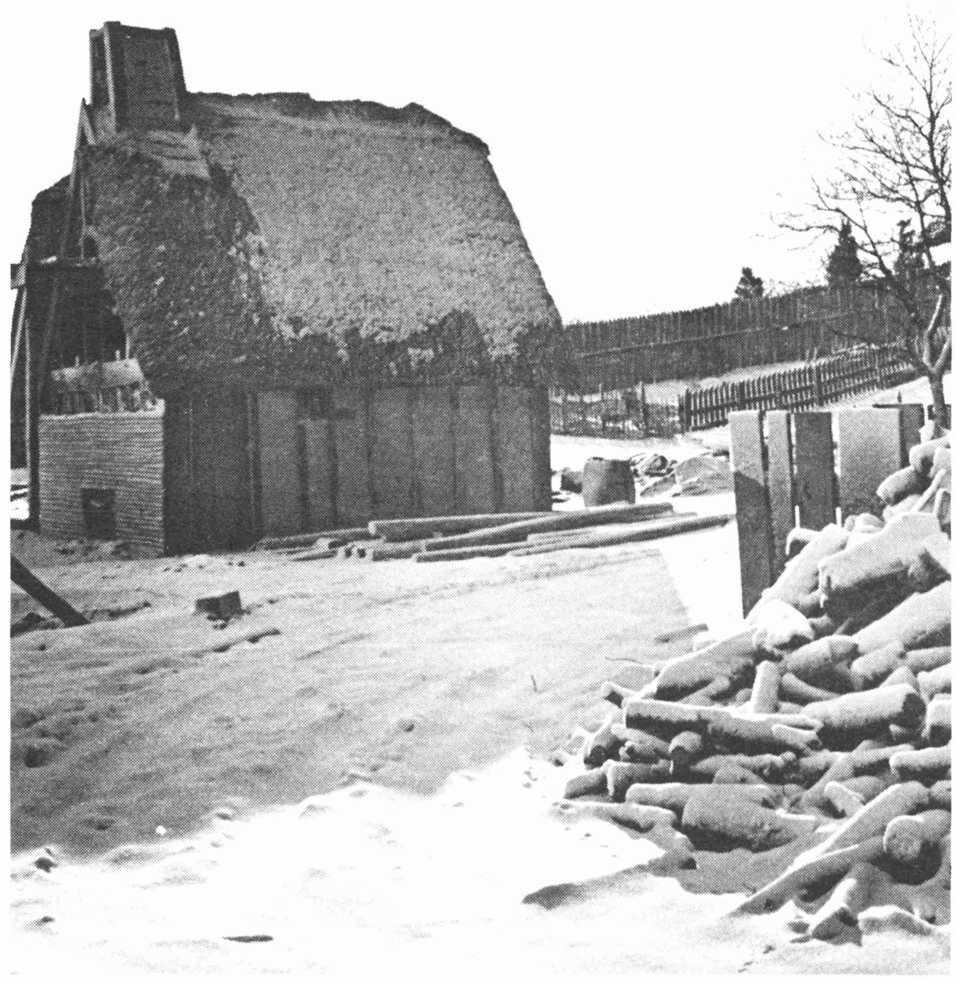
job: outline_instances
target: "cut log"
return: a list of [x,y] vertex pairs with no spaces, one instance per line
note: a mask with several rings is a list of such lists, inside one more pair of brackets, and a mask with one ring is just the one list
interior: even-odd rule
[[844,548],[849,534],[843,529],[834,524],[826,526],[818,532],[796,557],[788,562],[778,580],[762,594],[757,606],[771,599],[781,600],[808,616],[814,614],[818,605],[817,595],[818,585],[818,565],[822,560]]
[[790,700],[802,706],[812,702],[828,700],[836,697],[840,694],[809,685],[788,671],[781,677],[781,694]]
[[909,495],[922,493],[926,488],[929,478],[909,466],[892,473],[883,480],[876,490],[877,497],[886,504],[894,504]]
[[711,682],[686,697],[682,697],[680,701],[692,705],[710,706],[716,704],[718,700],[732,692],[735,684],[727,677],[722,675],[717,677]]
[[939,694],[950,693],[951,689],[952,665],[948,663],[935,669],[917,674],[918,685],[922,696],[927,701]]
[[600,697],[620,708],[626,699],[633,698],[641,698],[640,693],[636,690],[608,681],[603,684],[600,691]]
[[755,647],[772,653],[813,641],[815,637],[814,630],[806,616],[786,602],[773,598],[768,598],[760,602],[748,616],[747,622],[754,631],[753,642]]
[[923,850],[929,846],[937,846],[950,831],[951,821],[951,814],[949,810],[939,809],[931,809],[915,815],[898,816],[889,822],[884,832],[883,847],[886,854],[899,862],[909,865],[915,864]]
[[823,559],[819,566],[819,587],[825,611],[833,616],[840,616],[857,607],[877,590],[885,591],[905,582],[908,570],[920,554],[921,540],[940,532],[939,524],[932,514],[908,513],[894,517],[885,527],[837,553]]
[[939,694],[933,697],[928,706],[925,721],[924,738],[932,747],[939,747],[951,742],[951,699],[949,695]]
[[456,561],[461,561],[479,558],[493,558],[505,555],[513,548],[511,543],[493,545],[477,546],[428,552],[418,552],[412,557],[415,562],[420,563]]
[[439,541],[437,540],[417,540],[401,543],[385,543],[374,545],[361,550],[361,557],[372,562],[377,562],[408,559],[423,551],[426,541]]
[[940,448],[950,446],[950,436],[946,436],[918,444],[911,448],[908,455],[910,466],[918,473],[928,478],[930,477],[936,451]]
[[859,843],[821,855],[804,853],[787,871],[759,890],[736,907],[733,913],[766,913],[779,909],[783,904],[803,891],[813,887],[823,881],[846,875],[851,868],[858,864],[873,862],[883,854],[882,836],[876,835]]
[[951,503],[952,493],[950,488],[939,488],[935,495],[932,510],[942,529],[949,535],[952,531],[951,514]]
[[815,849],[822,854],[858,844],[874,836],[883,836],[885,828],[893,818],[925,809],[929,802],[929,793],[923,785],[915,780],[892,785],[881,792],[859,811],[848,819]]
[[938,639],[949,636],[951,620],[950,609],[950,582],[940,585],[925,593],[911,595],[887,614],[856,633],[854,639],[861,653],[866,654],[897,639],[907,651],[928,646]]
[[851,670],[853,674],[859,681],[861,687],[873,687],[888,676],[896,669],[902,665],[906,664],[906,652],[901,642],[894,640],[885,645],[855,659],[851,664]]
[[371,536],[392,543],[423,539],[438,535],[445,536],[453,535],[551,516],[553,512],[521,512],[412,518],[380,520],[369,521],[368,531]]
[[612,725],[612,733],[622,744],[619,754],[626,753],[626,760],[636,762],[654,762],[659,759],[666,758],[668,754],[669,742],[640,730],[627,727],[619,723]]
[[839,814],[849,817],[860,811],[868,801],[872,800],[887,787],[887,782],[875,776],[862,776],[848,778],[841,781],[830,781],[824,786],[823,797],[833,808]]
[[949,446],[942,445],[935,450],[932,462],[930,473],[931,480],[939,475],[938,474],[951,472],[951,450]]
[[761,784],[765,781],[753,772],[744,767],[734,764],[729,764],[719,768],[713,775],[712,782],[716,784]]
[[846,694],[833,699],[807,704],[803,710],[806,715],[821,722],[825,733],[879,733],[892,723],[909,729],[921,723],[924,712],[924,701],[908,685],[897,685]]
[[951,765],[951,750],[949,745],[897,752],[890,759],[890,768],[901,781],[911,780],[929,782],[942,778],[949,778]]
[[604,766],[588,770],[583,773],[572,778],[566,783],[564,797],[570,799],[590,795],[603,795],[607,793],[607,778]]
[[518,557],[538,555],[569,549],[590,549],[645,541],[699,530],[725,524],[734,517],[730,515],[683,515],[670,518],[644,521],[639,525],[626,531],[616,532],[595,531],[586,535],[556,542],[515,547],[509,554]]
[[762,851],[785,844],[814,831],[819,821],[815,817],[808,815],[786,815],[756,804],[749,797],[738,793],[752,785],[712,785],[699,786],[690,795],[682,813],[681,829],[693,839],[703,839],[709,844],[744,846],[754,851]]
[[951,559],[950,538],[942,532],[926,539],[921,543],[922,559],[926,565],[936,570],[940,576],[950,579],[951,575]]
[[930,648],[915,649],[907,652],[906,664],[915,673],[930,671],[951,662],[951,651],[950,646],[939,646]]
[[655,764],[635,763],[609,762],[603,767],[606,775],[606,788],[608,796],[615,802],[623,802],[628,788],[635,784],[647,784],[667,781],[669,773],[668,765],[663,761]]
[[301,562],[314,561],[335,558],[338,554],[337,548],[335,549],[312,549],[292,554],[287,557],[290,561]]
[[701,734],[695,731],[687,730],[679,733],[671,740],[668,749],[668,757],[675,768],[682,770],[688,766],[693,760],[701,756],[703,748],[703,740]]
[[747,706],[750,712],[773,713],[778,710],[778,697],[781,678],[778,666],[775,662],[767,660],[761,662],[757,667]]
[[589,527],[620,522],[639,522],[673,512],[672,505],[665,503],[640,503],[628,505],[610,505],[574,511],[553,513],[540,517],[437,539],[423,540],[425,551],[494,544],[504,542],[519,542],[532,533]]
[[891,685],[906,684],[916,693],[920,693],[920,691],[917,677],[908,666],[904,664],[895,669],[884,681],[880,683],[881,687],[885,687]]
[[858,915],[870,905],[872,885],[877,877],[881,875],[876,867],[870,863],[856,863],[835,887],[831,895],[810,920],[808,935],[816,940],[831,940],[839,936],[847,927],[856,925]]
[[607,760],[616,758],[622,742],[615,736],[612,728],[618,721],[618,714],[610,713],[602,725],[588,739],[583,750],[584,763],[589,767],[598,767]]
[[836,666],[848,663],[857,655],[857,646],[853,639],[847,636],[833,634],[811,642],[785,654],[782,662],[783,670],[810,684],[824,684],[833,677],[833,671]]
[[929,789],[930,803],[931,808],[942,808],[947,810],[951,810],[951,781],[948,779],[934,782]]
[[674,698],[694,691],[722,677],[731,680],[741,679],[752,671],[758,652],[753,642],[753,632],[749,627],[696,651],[666,663],[654,678],[656,696]]
[[743,747],[753,753],[778,750],[789,750],[801,755],[820,749],[822,744],[815,730],[804,730],[789,726],[770,723],[763,720],[729,716],[718,716],[707,721],[707,738],[713,743],[719,742],[724,745]]
[[713,755],[697,760],[689,769],[689,774],[704,780],[713,780],[715,775],[724,768],[735,767],[745,769],[769,782],[779,782],[782,778],[795,764],[798,756],[791,751],[786,751],[781,754],[760,754],[756,755],[736,754]]

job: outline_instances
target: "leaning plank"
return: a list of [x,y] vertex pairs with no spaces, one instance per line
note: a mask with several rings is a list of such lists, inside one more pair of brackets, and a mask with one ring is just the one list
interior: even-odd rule
[[549,516],[550,512],[513,512],[506,513],[475,515],[463,515],[381,520],[369,521],[368,532],[374,537],[382,538],[387,542],[403,542],[418,539],[423,539],[433,535],[454,535]]
[[494,528],[480,529],[459,535],[425,541],[424,551],[430,551],[479,545],[521,541],[530,533],[579,528],[630,521],[637,522],[674,512],[670,503],[640,503],[631,505],[610,505],[545,515],[538,518],[508,523]]
[[741,572],[743,612],[747,614],[773,580],[771,516],[766,474],[763,463],[764,455],[762,427],[762,413],[758,411],[731,412],[729,419],[733,476],[738,526],[739,559]]
[[14,583],[62,621],[68,627],[82,626],[89,623],[87,619],[54,591],[46,585],[29,571],[26,566],[15,557],[11,555],[11,578]]
[[644,522],[636,528],[625,531],[604,534],[596,532],[567,540],[516,547],[509,554],[517,557],[543,554],[568,549],[578,549],[597,548],[621,544],[651,540],[726,524],[734,516],[726,515],[712,515],[710,516],[683,516],[653,521]]

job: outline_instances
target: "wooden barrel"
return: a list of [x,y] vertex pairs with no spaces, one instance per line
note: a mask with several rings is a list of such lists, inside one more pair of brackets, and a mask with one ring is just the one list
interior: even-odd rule
[[591,507],[620,502],[635,503],[635,485],[629,461],[617,459],[609,460],[593,456],[586,461],[583,471],[582,486],[583,500],[585,507]]

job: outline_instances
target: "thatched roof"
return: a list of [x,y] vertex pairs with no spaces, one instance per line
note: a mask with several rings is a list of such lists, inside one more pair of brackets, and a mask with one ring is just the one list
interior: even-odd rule
[[292,371],[316,380],[349,377],[381,380],[495,374],[524,379],[542,368],[561,323],[483,142],[415,104],[398,110],[367,102],[317,102],[302,94],[242,96],[190,94],[184,106],[185,133],[125,133],[100,139],[82,151],[88,227],[119,315],[146,373],[161,387],[237,375],[288,377]]

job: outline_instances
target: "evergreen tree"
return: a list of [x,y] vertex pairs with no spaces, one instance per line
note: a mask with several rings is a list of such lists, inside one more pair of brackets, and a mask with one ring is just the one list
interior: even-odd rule
[[849,221],[844,221],[840,226],[837,243],[827,259],[826,271],[828,286],[834,288],[847,286],[859,281],[863,270],[858,254],[858,244],[853,234]]
[[739,299],[757,299],[763,297],[764,293],[764,288],[763,279],[755,276],[750,267],[743,267],[740,279],[735,290],[735,297]]

